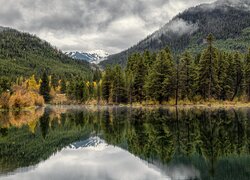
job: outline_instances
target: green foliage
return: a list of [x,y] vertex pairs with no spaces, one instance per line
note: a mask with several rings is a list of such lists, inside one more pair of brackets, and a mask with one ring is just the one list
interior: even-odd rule
[[113,72],[112,90],[112,96],[113,102],[118,103],[127,102],[126,96],[125,81],[124,74],[120,66],[118,66],[118,65],[114,67]]
[[[136,53],[129,56],[127,65],[125,69],[125,73],[118,73],[121,74],[125,74],[125,86],[127,97],[126,97],[129,103],[147,101],[169,102],[175,99],[177,104],[179,100],[192,102],[216,100],[228,100],[232,101],[237,100],[246,101],[250,101],[250,82],[249,78],[250,66],[250,52],[245,56],[245,60],[243,62],[243,54],[239,52],[227,52],[217,49],[214,45],[215,39],[211,33],[207,38],[207,45],[201,54],[195,55],[188,51],[184,52],[181,56],[175,55],[177,61],[174,61],[169,48],[162,50],[155,55],[146,50],[143,54]],[[120,76],[114,75],[112,68],[108,68],[103,79],[103,98],[107,101],[112,93],[114,88],[112,84],[115,78]],[[114,98],[112,102],[116,102]]]
[[50,89],[51,89],[49,80],[48,76],[46,72],[44,72],[42,77],[42,81],[40,87],[40,93],[43,97],[46,103],[48,103],[51,99],[50,93]]
[[208,46],[203,52],[199,63],[199,82],[201,94],[203,95],[204,99],[206,99],[210,100],[211,97],[216,97],[216,91],[219,87],[218,86],[218,80],[216,74],[217,70],[218,56],[217,50],[212,46],[213,38],[214,37],[210,34],[207,38]]
[[58,79],[64,78],[69,79],[78,75],[85,76],[92,73],[90,70],[90,65],[86,62],[72,59],[68,57],[61,51],[53,47],[48,43],[42,40],[35,36],[31,35],[27,33],[22,33],[12,29],[5,29],[0,32],[0,76],[8,77],[12,81],[13,81],[22,76],[25,77],[29,77],[34,74],[37,77],[41,77],[45,68],[49,74],[53,74],[53,78]]
[[250,48],[246,56],[245,63],[245,80],[247,88],[246,91],[248,92],[246,92],[248,97],[248,101],[250,101]]
[[156,60],[153,65],[152,69],[149,71],[149,75],[148,75],[145,87],[146,87],[147,93],[148,96],[160,102],[160,103],[165,100],[167,102],[172,94],[172,91],[174,87],[174,80],[173,82],[174,74],[174,67],[173,60],[169,51],[162,50],[157,56]]
[[[224,51],[235,51],[246,52],[250,45],[250,29],[249,31],[250,23],[249,17],[250,15],[250,11],[244,10],[233,6],[223,5],[214,4],[212,9],[209,4],[204,4],[199,6],[188,9],[182,13],[179,14],[175,17],[167,24],[160,30],[154,33],[130,48],[124,51],[114,55],[109,56],[107,60],[100,63],[103,67],[107,67],[109,65],[119,64],[125,67],[127,62],[127,57],[132,54],[136,52],[143,52],[147,50],[153,52],[157,52],[167,46],[171,47],[174,53],[181,53],[187,50],[191,51],[193,53],[199,53],[206,45],[204,42],[204,38],[211,32],[214,36],[218,40],[214,42],[215,47]],[[174,24],[180,20],[189,23],[194,26],[195,31],[181,34],[169,31],[168,32],[168,27],[171,27],[173,22]]]
[[109,102],[110,94],[111,96],[112,80],[112,71],[110,67],[108,67],[105,72],[104,77],[103,75],[102,86],[102,96],[104,100],[108,103]]
[[[13,112],[13,116],[6,112],[0,112],[0,117],[6,120],[0,123],[0,173],[6,174],[20,168],[37,165],[39,163],[44,161],[57,152],[77,141],[83,142],[91,136],[98,136],[110,145],[119,147],[129,152],[133,155],[150,163],[157,161],[155,165],[160,168],[166,165],[169,167],[177,167],[194,166],[198,172],[197,179],[214,179],[219,180],[223,179],[232,180],[238,179],[245,180],[249,179],[249,163],[250,159],[249,138],[249,109],[235,109],[191,108],[156,108],[152,109],[128,108],[99,108],[88,110],[81,108],[74,109],[70,108],[46,108],[44,112],[40,113],[32,119],[34,113],[20,112]],[[27,116],[29,120],[20,125],[18,119],[27,119]],[[17,121],[17,125],[13,123]]]
[[61,89],[60,90],[62,94],[66,93],[67,87],[65,79],[62,79],[60,83]]
[[134,54],[130,57],[128,61],[128,65],[126,69],[128,75],[129,73],[131,79],[133,76],[133,84],[131,84],[131,95],[133,96],[133,100],[138,102],[142,102],[144,100],[145,94],[144,88],[145,82],[145,78],[148,72],[147,73],[148,67],[147,66],[151,65],[150,58],[150,54],[149,52],[145,52],[144,56],[143,56],[138,53]]
[[2,77],[0,77],[0,94],[7,90],[10,90],[11,86],[11,82],[9,78],[4,76]]
[[196,73],[196,68],[195,70],[193,59],[190,53],[186,51],[187,52],[184,52],[180,59],[179,79],[180,79],[179,85],[180,87],[180,95],[181,99],[187,99],[191,100],[193,98],[194,94],[193,90],[194,88],[195,79]]

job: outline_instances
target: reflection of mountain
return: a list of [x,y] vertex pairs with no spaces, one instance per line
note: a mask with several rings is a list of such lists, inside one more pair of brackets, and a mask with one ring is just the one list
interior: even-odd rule
[[90,138],[86,140],[80,141],[75,142],[69,145],[69,148],[74,149],[88,148],[92,148],[96,150],[101,149],[106,146],[107,146],[106,142],[102,139],[96,136],[92,137],[90,137]]
[[[23,125],[18,128],[11,126],[5,126],[5,129],[1,129],[0,134],[0,173],[11,171],[17,168],[36,164],[60,150],[67,151],[85,152],[92,152],[92,158],[95,158],[93,152],[100,153],[107,150],[112,145],[122,148],[124,152],[134,156],[146,161],[151,165],[173,178],[182,177],[209,179],[213,176],[214,179],[236,179],[239,177],[244,180],[249,175],[248,166],[250,161],[249,152],[249,115],[250,109],[229,110],[217,109],[178,109],[163,109],[115,108],[87,109],[63,106],[65,107],[59,107],[47,108],[34,127],[32,133],[28,129],[30,125]],[[78,161],[77,157],[71,162]],[[102,162],[110,161],[110,159],[106,159]],[[91,157],[87,160],[91,163]],[[109,152],[112,154],[112,147]]]
[[[51,179],[52,176],[54,180],[55,179],[70,179],[79,180],[77,179],[95,180],[99,179],[106,180],[114,179],[115,180],[170,180],[169,176],[163,172],[157,167],[142,160],[136,157],[132,154],[118,147],[102,143],[104,141],[96,137],[93,137],[86,140],[78,141],[77,144],[81,144],[83,147],[76,149],[66,148],[55,154],[45,161],[40,163],[34,168],[23,169],[21,173],[17,171],[12,174],[13,175],[8,176],[8,180],[23,179],[30,180],[37,179],[35,180]],[[93,144],[93,140],[94,142],[99,141],[99,145]],[[105,145],[100,151],[101,144]]]

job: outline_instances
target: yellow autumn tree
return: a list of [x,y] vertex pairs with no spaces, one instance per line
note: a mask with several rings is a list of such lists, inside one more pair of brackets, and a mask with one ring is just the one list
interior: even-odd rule
[[38,92],[40,87],[40,86],[39,82],[38,84],[35,78],[35,75],[33,75],[28,79],[26,81],[26,88],[29,90]]

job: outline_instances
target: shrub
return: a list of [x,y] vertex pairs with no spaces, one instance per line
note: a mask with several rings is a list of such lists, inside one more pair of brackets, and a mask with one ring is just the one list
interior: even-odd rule
[[10,105],[10,107],[15,108],[29,107],[34,105],[35,103],[35,102],[34,98],[33,98],[31,93],[27,92],[15,91],[17,92],[15,92],[11,95],[9,103]]
[[9,92],[5,92],[1,94],[0,99],[0,107],[3,108],[9,108],[10,94]]

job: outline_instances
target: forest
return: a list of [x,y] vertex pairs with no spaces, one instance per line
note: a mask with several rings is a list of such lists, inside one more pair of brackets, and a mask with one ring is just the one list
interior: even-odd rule
[[[210,8],[208,4],[190,8],[174,17],[171,21],[164,26],[158,31],[147,37],[143,40],[126,50],[114,55],[109,56],[107,60],[101,62],[100,64],[106,67],[111,64],[119,64],[124,67],[126,64],[128,55],[129,55],[135,52],[142,52],[147,49],[151,51],[157,51],[166,47],[166,46],[170,46],[173,53],[181,53],[187,49],[191,52],[194,53],[201,51],[204,46],[203,40],[210,32],[214,35],[216,39],[214,42],[215,46],[222,50],[229,51],[236,50],[242,52],[246,51],[249,46],[250,32],[250,25],[249,10],[244,10],[225,5],[216,5],[215,8]],[[180,20],[191,23],[197,25],[198,29],[192,33],[185,33],[180,35],[179,33],[168,31],[168,27],[171,27],[171,24]],[[238,1],[239,6],[241,1]]]
[[146,50],[143,54],[135,53],[129,57],[125,70],[122,70],[118,65],[112,68],[108,67],[105,72],[102,79],[102,97],[106,102],[125,103],[132,103],[136,102],[150,104],[151,102],[160,104],[170,102],[177,105],[180,102],[192,103],[206,101],[210,102],[217,101],[235,101],[250,102],[250,50],[245,54],[238,52],[224,52],[212,46],[215,39],[211,33],[207,38],[207,46],[199,55],[194,55],[187,51],[180,55],[173,56],[169,47],[166,48],[157,53],[151,53]]
[[[215,39],[211,33],[207,38],[207,45],[200,54],[195,55],[187,51],[179,55],[173,55],[169,47],[167,47],[156,53],[152,53],[148,50],[143,53],[135,53],[129,57],[125,69],[118,65],[112,67],[108,67],[103,71],[97,69],[93,70],[91,76],[77,75],[70,79],[66,78],[59,78],[45,71],[41,77],[33,75],[30,78],[18,77],[14,83],[4,78],[0,78],[0,105],[2,108],[11,107],[28,107],[34,105],[43,105],[44,103],[59,104],[97,104],[101,105],[114,104],[133,104],[148,105],[167,104],[171,105],[186,104],[197,104],[229,101],[232,102],[241,102],[248,103],[250,100],[250,48],[248,53],[243,54],[239,52],[224,52],[214,47],[213,43]],[[28,101],[29,97],[34,97],[32,101]]]

